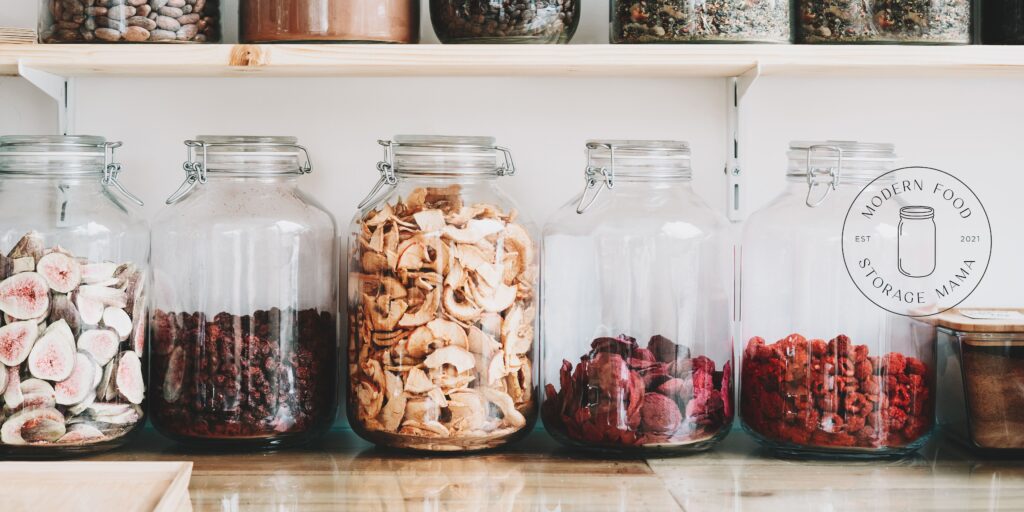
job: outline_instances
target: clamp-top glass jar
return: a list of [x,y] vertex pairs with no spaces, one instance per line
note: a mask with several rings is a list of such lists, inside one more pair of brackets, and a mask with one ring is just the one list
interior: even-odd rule
[[146,344],[146,288],[150,243],[148,227],[131,203],[142,204],[116,181],[121,168],[114,160],[114,149],[121,145],[95,136],[0,136],[0,220],[0,320],[0,388],[3,410],[0,414],[0,453],[21,457],[55,457],[99,451],[122,445],[145,423],[142,404],[147,390],[141,360]]
[[312,171],[307,152],[293,137],[202,136],[186,143],[189,160],[185,163],[186,181],[153,223],[162,235],[153,241],[154,264],[153,347],[151,361],[153,383],[152,421],[160,432],[181,442],[225,447],[265,447],[291,445],[308,441],[327,430],[335,417],[337,402],[337,271],[336,224],[330,213],[298,188],[298,178]]
[[382,178],[361,205],[350,230],[348,409],[351,425],[361,437],[381,445],[427,451],[471,451],[497,447],[527,435],[536,419],[534,367],[538,267],[534,229],[520,215],[513,201],[498,187],[497,177],[515,174],[510,152],[484,137],[397,136],[394,142],[380,142],[386,149],[385,161],[377,165]]
[[[904,455],[918,448],[927,440],[934,422],[935,328],[925,323],[884,311],[862,295],[850,278],[842,260],[842,233],[845,214],[861,189],[872,191],[886,185],[883,180],[873,181],[892,168],[896,158],[892,145],[849,142],[796,143],[790,146],[787,190],[777,199],[750,217],[745,228],[742,251],[741,324],[746,345],[741,365],[741,415],[744,427],[769,448],[793,454],[818,454],[860,457]],[[895,223],[874,233],[895,248],[897,228]]]
[[733,415],[732,341],[730,331],[731,268],[728,255],[732,246],[725,220],[713,211],[691,190],[690,147],[681,141],[608,141],[587,143],[586,188],[548,223],[543,234],[542,329],[544,395],[541,413],[546,427],[558,440],[576,447],[634,453],[678,453],[707,449],[728,433]]

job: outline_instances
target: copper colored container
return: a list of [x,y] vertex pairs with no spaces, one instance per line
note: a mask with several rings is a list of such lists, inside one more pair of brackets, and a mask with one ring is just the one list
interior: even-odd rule
[[416,43],[419,39],[419,0],[240,0],[240,41],[247,43],[288,42],[355,42]]

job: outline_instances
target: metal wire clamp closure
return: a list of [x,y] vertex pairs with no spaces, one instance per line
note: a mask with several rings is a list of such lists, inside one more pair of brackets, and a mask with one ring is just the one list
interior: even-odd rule
[[[607,187],[610,191],[614,187],[615,150],[613,145],[605,143],[587,143],[587,166],[585,172],[585,187],[582,193],[576,209],[577,214],[582,214],[590,208],[600,195],[602,190]],[[609,167],[596,168],[593,164],[593,149],[604,148],[609,150],[610,158]],[[593,196],[587,199],[588,192],[595,188],[597,189]]]
[[[187,157],[182,166],[186,176],[185,180],[173,194],[165,201],[167,205],[172,205],[182,200],[194,189],[197,184],[206,184],[208,177],[208,149],[212,147],[220,147],[229,146],[278,147],[295,148],[302,152],[305,157],[305,162],[299,164],[297,172],[302,175],[312,173],[312,163],[307,149],[303,145],[284,143],[256,142],[236,142],[208,143],[204,141],[188,140],[184,142],[186,146]],[[201,149],[201,159],[195,159],[200,154],[199,149]]]
[[[843,148],[831,145],[813,145],[808,147],[806,160],[808,192],[805,203],[808,207],[815,208],[824,203],[832,191],[836,190],[839,183],[843,164]],[[835,167],[829,167],[826,169],[816,169],[812,168],[812,160],[815,150],[825,150],[833,152],[837,155]],[[812,196],[815,188],[820,185],[826,185],[823,195],[812,202]],[[817,179],[820,177],[826,177],[827,179]]]
[[[115,142],[104,142],[104,164],[102,185],[112,187],[121,194],[140,207],[144,205],[142,200],[127,190],[117,179],[121,171],[121,164],[115,161],[114,154],[116,149],[122,146],[122,142],[119,141]],[[109,159],[107,157],[109,150]]]

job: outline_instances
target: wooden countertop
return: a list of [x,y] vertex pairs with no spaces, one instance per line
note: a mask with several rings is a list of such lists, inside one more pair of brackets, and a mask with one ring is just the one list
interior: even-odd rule
[[540,430],[507,450],[483,455],[424,457],[375,449],[346,429],[333,432],[314,446],[274,453],[190,454],[148,429],[136,443],[124,450],[92,457],[87,460],[191,460],[195,464],[189,492],[195,510],[381,510],[394,511],[633,510],[678,511],[765,510],[793,512],[807,510],[1024,510],[1024,464],[1019,460],[980,460],[953,444],[939,439],[908,460],[871,462],[782,460],[767,455],[742,431],[735,431],[717,448],[702,454],[669,459],[638,460],[597,458],[566,450]]

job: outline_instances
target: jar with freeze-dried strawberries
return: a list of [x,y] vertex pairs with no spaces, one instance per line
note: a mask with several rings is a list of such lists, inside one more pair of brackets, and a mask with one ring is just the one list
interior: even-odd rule
[[312,170],[307,151],[291,137],[203,136],[186,142],[189,157],[184,166],[187,178],[153,223],[161,234],[153,240],[154,296],[151,326],[154,343],[149,365],[153,384],[151,420],[159,432],[184,444],[213,446],[219,448],[269,448],[295,445],[312,440],[329,429],[337,409],[337,378],[340,368],[337,333],[338,257],[335,221],[331,214],[298,187],[299,178]]
[[595,141],[587,144],[586,188],[549,221],[543,232],[542,326],[543,366],[541,374],[543,394],[541,412],[545,427],[555,438],[570,446],[617,453],[671,455],[708,449],[729,433],[734,411],[731,323],[732,243],[724,217],[711,210],[691,188],[690,146],[677,141]]
[[352,428],[362,437],[379,445],[424,451],[471,451],[499,447],[526,435],[536,420],[535,372],[538,262],[535,232],[498,184],[498,177],[515,174],[511,154],[488,137],[397,136],[394,141],[382,141],[386,159],[378,164],[381,180],[362,203],[351,228],[349,244],[350,269],[349,278],[348,411]]
[[147,392],[142,358],[146,350],[146,304],[149,261],[150,232],[137,207],[142,204],[117,181],[122,167],[114,161],[114,149],[121,145],[95,136],[0,136],[0,316],[0,454],[9,457],[57,457],[90,453],[121,446],[144,425],[144,402]]
[[[861,457],[901,456],[913,452],[927,441],[934,423],[935,373],[935,326],[910,317],[893,314],[870,302],[856,287],[843,263],[842,240],[845,215],[859,192],[890,186],[882,175],[893,169],[896,158],[891,144],[826,141],[822,142],[794,142],[790,147],[786,189],[779,197],[748,219],[743,236],[740,306],[743,344],[740,378],[740,411],[743,427],[769,448],[785,454]],[[896,245],[899,217],[873,231],[874,243]]]

